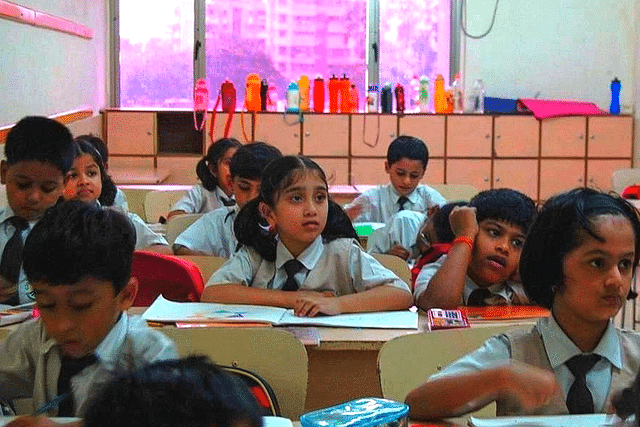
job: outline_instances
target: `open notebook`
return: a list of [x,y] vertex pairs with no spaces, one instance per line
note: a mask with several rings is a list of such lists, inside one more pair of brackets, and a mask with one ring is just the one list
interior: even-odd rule
[[362,328],[407,329],[418,329],[418,312],[413,310],[361,313],[344,314],[332,316],[300,317],[294,315],[293,310],[276,307],[233,304],[174,302],[167,300],[160,294],[142,316],[146,321],[167,323],[182,322],[192,322],[196,323],[213,322],[217,323],[224,322],[250,322],[265,323],[279,326],[286,325],[307,325]]
[[588,414],[584,415],[565,415],[543,416],[524,416],[485,418],[470,417],[469,425],[475,427],[586,427],[584,426],[595,427],[607,426],[614,427],[629,427],[636,424],[629,424],[612,415],[604,414]]

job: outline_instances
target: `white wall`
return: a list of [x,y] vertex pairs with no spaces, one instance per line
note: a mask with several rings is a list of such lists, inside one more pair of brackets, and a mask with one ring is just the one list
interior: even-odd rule
[[107,81],[106,5],[104,1],[86,0],[16,0],[18,4],[80,23],[95,30],[94,38],[90,40],[55,31],[0,19],[0,52],[1,56],[0,71],[3,81],[0,87],[0,126],[13,124],[26,115],[52,115],[85,107],[93,108],[95,114],[106,105]]
[[[493,29],[487,37],[477,40],[466,38],[466,82],[468,87],[478,78],[483,78],[489,96],[516,98],[532,97],[582,100],[595,102],[602,108],[608,110],[610,101],[610,81],[616,76],[622,81],[621,104],[624,112],[631,112],[633,107],[634,77],[635,28],[634,15],[638,6],[635,0],[501,0]],[[467,0],[467,23],[470,34],[479,34],[489,27],[496,0]]]

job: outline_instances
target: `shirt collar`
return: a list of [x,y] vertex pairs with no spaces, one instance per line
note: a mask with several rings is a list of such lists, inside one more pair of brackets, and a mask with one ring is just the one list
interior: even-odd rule
[[[395,188],[391,183],[388,184],[389,196],[390,200],[394,203],[397,203],[399,198],[402,196]],[[415,190],[419,187],[417,185],[416,187],[409,195],[405,196],[412,204],[419,202],[419,196],[417,191]]]
[[[545,318],[539,319],[537,323],[537,327],[542,336],[547,354],[552,368],[556,368],[561,365],[574,356],[582,354],[581,350],[576,346],[560,327],[552,315]],[[608,360],[614,366],[620,369],[622,368],[622,360],[620,342],[616,329],[610,320],[607,327],[600,341],[593,352]]]
[[7,205],[2,211],[0,214],[0,223],[3,223],[10,218],[14,216],[15,216],[15,214],[11,208],[11,207]]
[[[322,236],[318,236],[297,258],[304,266],[308,270],[312,270],[317,263],[323,251],[323,245]],[[282,267],[284,263],[294,258],[292,254],[288,250],[281,241],[278,241],[276,252],[276,258],[275,265],[278,269]]]
[[227,196],[225,192],[218,186],[217,185],[215,189],[216,195],[219,199],[231,200],[235,200],[235,196],[232,194],[231,196]]

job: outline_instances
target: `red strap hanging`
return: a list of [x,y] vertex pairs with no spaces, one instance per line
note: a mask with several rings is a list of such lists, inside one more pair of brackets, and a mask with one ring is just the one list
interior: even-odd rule
[[209,134],[211,142],[213,142],[215,138],[214,128],[216,112],[219,104],[222,103],[222,111],[228,114],[224,132],[224,138],[228,138],[230,131],[230,127],[236,106],[237,98],[235,86],[229,79],[226,79],[221,85],[213,112],[212,118],[211,120]]

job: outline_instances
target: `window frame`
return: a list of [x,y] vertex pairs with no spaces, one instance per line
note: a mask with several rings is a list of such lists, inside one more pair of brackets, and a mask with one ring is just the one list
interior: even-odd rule
[[[108,14],[110,21],[109,49],[110,55],[109,68],[110,82],[109,105],[113,108],[120,108],[120,61],[119,10],[120,0],[108,0]],[[366,59],[367,69],[365,73],[366,88],[370,85],[379,85],[380,7],[380,0],[367,0],[367,19],[366,26],[367,42]],[[206,0],[194,0],[194,51],[193,82],[206,77],[206,39],[205,6]],[[453,81],[455,76],[462,68],[463,52],[460,24],[462,20],[460,4],[462,0],[450,0],[451,4],[449,81]]]

